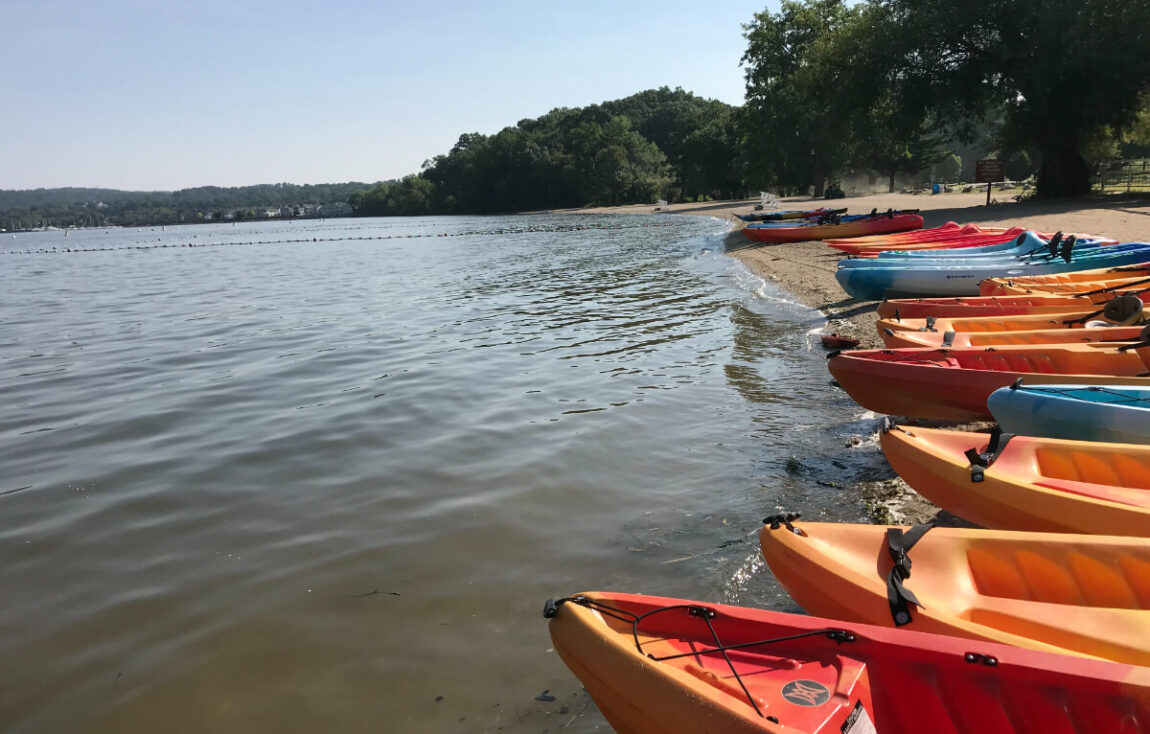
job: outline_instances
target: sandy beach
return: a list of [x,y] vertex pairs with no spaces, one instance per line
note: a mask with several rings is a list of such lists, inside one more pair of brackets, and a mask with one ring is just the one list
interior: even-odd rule
[[[1014,198],[1020,190],[993,191],[991,205],[986,206],[986,193],[883,194],[834,200],[793,197],[780,200],[780,210],[816,208],[820,206],[849,207],[849,214],[891,209],[917,209],[923,215],[926,229],[951,221],[998,227],[1022,226],[1040,231],[1095,234],[1123,241],[1150,241],[1150,197],[1016,202]],[[726,239],[726,252],[762,278],[770,280],[808,306],[820,309],[828,318],[828,330],[859,339],[861,348],[875,348],[883,346],[874,325],[877,302],[857,300],[846,295],[833,277],[841,255],[821,242],[770,244],[751,242],[740,232],[744,224],[733,215],[753,212],[757,199],[674,204],[667,209],[674,213],[729,218],[735,225]],[[891,471],[883,476],[856,478],[855,489],[874,521],[882,523],[953,522],[957,521],[913,491]],[[652,213],[651,205],[586,209],[578,211],[633,213]]]

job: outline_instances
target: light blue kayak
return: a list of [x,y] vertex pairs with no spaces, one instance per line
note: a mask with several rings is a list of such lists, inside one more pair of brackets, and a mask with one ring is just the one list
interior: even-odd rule
[[1099,248],[1097,252],[1074,254],[1070,263],[1060,258],[1038,262],[1020,259],[983,262],[972,260],[947,265],[910,263],[900,264],[887,263],[861,267],[843,267],[841,262],[835,278],[848,294],[861,300],[878,300],[883,298],[908,297],[972,296],[979,294],[979,282],[988,278],[1005,278],[1073,272],[1084,270],[1119,267],[1143,262],[1150,258],[1150,243],[1130,243]]
[[1139,243],[1118,244],[1085,239],[1073,241],[1072,245],[1064,250],[1056,246],[1056,254],[1051,254],[1047,242],[1028,232],[1020,236],[1009,248],[971,253],[964,252],[965,248],[956,251],[884,252],[873,258],[843,259],[839,264],[839,268],[882,267],[912,265],[917,267],[930,265],[937,266],[972,264],[985,264],[995,262],[1035,262],[1066,261],[1063,252],[1073,260],[1098,255],[1106,255],[1139,247]]
[[1077,440],[1150,444],[1150,387],[1111,385],[1086,386],[1080,385],[1016,385],[995,390],[988,399],[989,410],[1005,432],[1022,435]]

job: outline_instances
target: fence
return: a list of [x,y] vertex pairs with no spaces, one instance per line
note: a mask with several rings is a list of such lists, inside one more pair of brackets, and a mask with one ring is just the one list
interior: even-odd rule
[[1134,159],[1107,161],[1100,163],[1095,178],[1093,188],[1096,193],[1106,194],[1142,192],[1150,192],[1150,159]]

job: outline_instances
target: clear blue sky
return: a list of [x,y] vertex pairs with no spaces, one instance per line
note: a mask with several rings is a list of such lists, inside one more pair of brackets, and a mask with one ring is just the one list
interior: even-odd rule
[[432,3],[353,0],[263,2],[147,0],[0,0],[0,90],[1,189],[91,185],[129,189],[172,189],[211,184],[228,186],[278,182],[308,183],[385,180],[418,171],[424,160],[448,151],[462,132],[490,133],[561,106],[583,106],[666,85],[735,104],[743,101],[744,82],[739,60],[745,48],[741,25],[777,1],[643,2],[583,0]]

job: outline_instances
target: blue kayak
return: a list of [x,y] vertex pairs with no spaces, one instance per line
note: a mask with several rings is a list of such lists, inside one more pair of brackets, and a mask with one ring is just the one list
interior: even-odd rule
[[1016,385],[995,390],[988,399],[989,410],[1005,432],[1022,435],[1077,440],[1150,444],[1150,387],[1111,385],[1086,386],[1080,385]]
[[[840,261],[839,268],[857,268],[903,266],[944,266],[968,264],[975,265],[999,262],[1067,262],[1061,255],[1051,256],[1043,247],[1042,251],[1019,249],[971,256],[969,255],[940,257],[904,256],[883,256],[865,259],[847,259]],[[1081,259],[1088,256],[1107,255],[1141,247],[1140,243],[1106,244],[1088,241],[1080,244],[1073,251],[1071,260]]]
[[1017,258],[980,260],[974,259],[943,264],[936,261],[916,262],[884,262],[876,258],[871,266],[845,266],[847,262],[856,263],[862,260],[842,261],[835,277],[848,294],[861,300],[876,300],[895,297],[922,297],[971,296],[979,294],[979,282],[988,278],[1004,278],[1074,272],[1084,270],[1117,267],[1136,264],[1150,258],[1150,243],[1128,243],[1123,245],[1109,245],[1072,254],[1071,262],[1067,262],[1060,257],[1055,259]]

